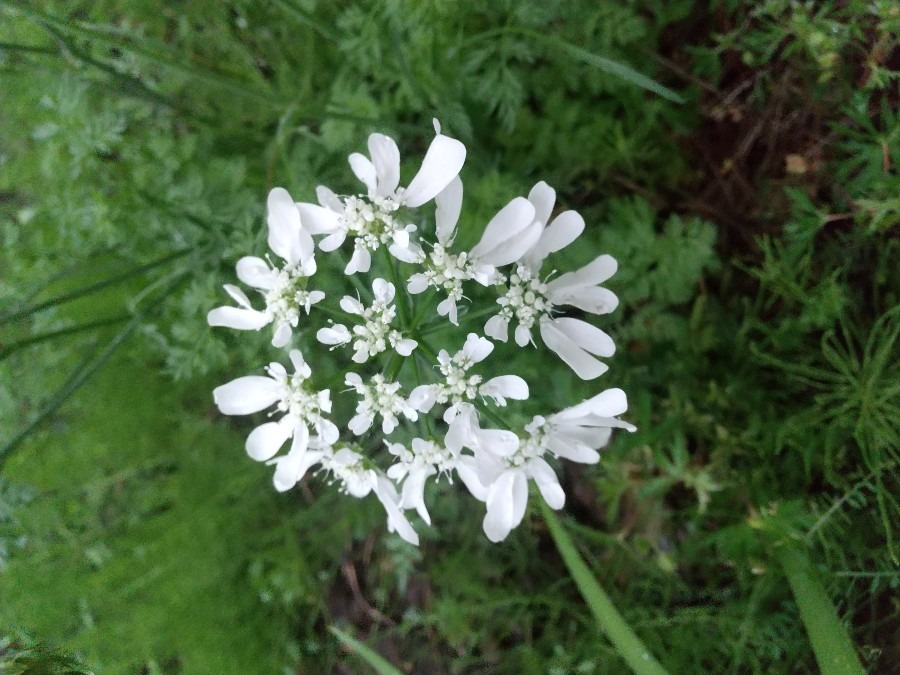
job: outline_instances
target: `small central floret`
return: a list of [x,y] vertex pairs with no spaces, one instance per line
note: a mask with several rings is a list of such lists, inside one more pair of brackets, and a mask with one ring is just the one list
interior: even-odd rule
[[549,316],[554,307],[548,296],[549,290],[548,285],[533,273],[527,266],[519,265],[509,278],[509,288],[505,295],[496,301],[501,305],[500,317],[508,322],[514,317],[520,326],[530,334],[532,327],[545,316]]
[[308,314],[312,305],[321,300],[325,295],[318,291],[306,291],[307,279],[315,270],[310,271],[309,265],[293,264],[287,264],[282,268],[274,271],[274,284],[265,294],[266,307],[265,312],[276,326],[288,324],[294,328],[298,325],[301,307]]
[[455,404],[475,399],[479,392],[479,388],[483,379],[481,375],[467,375],[467,371],[474,363],[470,356],[461,350],[452,357],[445,353],[439,354],[439,366],[441,374],[445,377],[445,382],[438,395],[436,403],[443,404],[449,401]]
[[403,246],[409,243],[409,231],[414,231],[414,226],[398,222],[394,214],[400,207],[400,203],[389,197],[383,197],[359,195],[345,198],[342,220],[348,233],[356,237],[356,245],[372,251],[376,250],[383,244],[395,242]]
[[322,413],[330,413],[331,407],[330,392],[326,390],[315,392],[307,388],[306,383],[312,373],[305,364],[292,375],[288,375],[286,371],[280,364],[275,363],[265,368],[269,376],[282,386],[282,395],[276,406],[278,411],[286,413],[296,420],[301,421],[310,426],[317,426],[322,418]]

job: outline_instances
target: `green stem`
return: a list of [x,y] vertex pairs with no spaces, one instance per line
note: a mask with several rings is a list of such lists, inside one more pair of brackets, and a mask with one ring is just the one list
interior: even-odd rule
[[582,596],[587,603],[599,626],[606,634],[622,658],[637,675],[663,675],[667,672],[654,657],[618,611],[578,552],[573,542],[554,513],[543,501],[539,499],[543,515],[555,544]]
[[807,555],[800,547],[792,545],[784,545],[777,550],[776,555],[786,575],[798,607],[818,664],[823,675],[861,675],[865,672],[859,660],[853,643],[840,621],[834,606],[821,584]]
[[152,269],[166,264],[191,252],[191,249],[183,249],[152,262],[138,267],[116,276],[69,292],[4,316],[0,320],[0,325],[16,319],[22,318],[47,308],[71,301],[140,275]]
[[105,319],[73,326],[22,339],[0,348],[0,361],[6,358],[13,353],[23,348],[49,340],[117,323],[121,323],[129,318],[129,316],[118,316]]

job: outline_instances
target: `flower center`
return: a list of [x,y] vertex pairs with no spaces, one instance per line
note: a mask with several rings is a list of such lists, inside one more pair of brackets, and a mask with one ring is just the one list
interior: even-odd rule
[[508,280],[509,288],[505,295],[497,300],[501,307],[500,316],[507,320],[516,319],[519,324],[530,331],[533,325],[542,318],[550,315],[554,307],[548,296],[549,289],[546,283],[532,273],[528,267],[519,264]]
[[344,204],[343,222],[348,232],[356,237],[356,245],[373,251],[378,249],[380,245],[389,243],[398,239],[407,239],[412,226],[397,222],[394,213],[401,207],[398,202],[388,197],[368,197],[364,195],[346,197]]
[[313,392],[306,387],[307,376],[299,372],[292,375],[286,375],[275,371],[270,367],[266,367],[268,374],[282,385],[283,389],[282,397],[277,406],[277,410],[288,414],[292,417],[312,426],[316,426],[320,420],[323,412],[330,412],[331,408],[329,391]]
[[312,302],[311,293],[306,290],[307,279],[315,270],[311,271],[299,263],[292,265],[286,265],[278,271],[275,283],[271,289],[265,293],[266,313],[276,325],[287,323],[294,327],[298,325],[301,306],[308,313]]
[[459,352],[452,359],[440,364],[440,370],[445,379],[438,396],[436,402],[442,404],[450,401],[454,404],[475,399],[478,394],[478,390],[483,378],[479,375],[467,376],[467,371],[473,364]]
[[463,298],[462,282],[471,278],[473,273],[472,267],[467,260],[468,254],[464,252],[457,255],[452,254],[440,244],[435,244],[425,263],[427,269],[422,273],[429,285],[437,289],[444,289],[452,301],[459,301]]

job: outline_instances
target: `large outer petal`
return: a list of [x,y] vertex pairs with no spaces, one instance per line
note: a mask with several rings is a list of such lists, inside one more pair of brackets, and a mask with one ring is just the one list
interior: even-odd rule
[[463,199],[463,185],[461,179],[457,176],[435,197],[436,207],[435,217],[436,221],[436,235],[439,243],[444,246],[449,246],[452,242],[461,211]]
[[281,398],[283,391],[283,386],[269,377],[261,376],[244,376],[231,381],[214,389],[213,393],[214,401],[224,415],[246,415],[261,411],[277,402]]
[[210,326],[219,327],[227,327],[239,330],[257,330],[270,323],[272,319],[264,313],[253,309],[238,308],[227,306],[223,306],[211,310],[207,315],[207,321]]
[[377,188],[377,174],[374,164],[366,157],[359,153],[352,153],[348,158],[352,170],[358,179],[364,183],[369,191],[374,193]]
[[589,380],[600,376],[608,370],[608,366],[592,356],[560,329],[558,319],[540,322],[540,330],[541,336],[546,346],[556,353],[582,379]]
[[282,188],[274,188],[269,194],[267,202],[268,212],[267,220],[269,229],[268,244],[272,251],[291,264],[305,262],[314,253],[314,245],[310,234],[301,227],[300,215],[296,204],[286,190]]
[[528,465],[527,471],[530,477],[535,481],[541,494],[545,501],[552,509],[557,510],[561,509],[565,503],[565,494],[560,485],[557,475],[546,461],[539,457],[532,460]]
[[575,286],[573,287],[566,287],[552,291],[548,294],[551,301],[556,305],[568,305],[576,307],[590,313],[599,315],[611,313],[618,307],[618,298],[611,290],[598,286]]
[[256,427],[247,437],[245,446],[248,454],[252,459],[259,461],[267,461],[276,455],[293,431],[293,426],[288,416],[277,422],[269,422]]
[[533,186],[528,196],[528,201],[532,203],[535,208],[535,219],[545,225],[548,223],[556,200],[556,191],[543,180]]
[[470,258],[499,267],[514,262],[527,252],[539,239],[543,226],[534,219],[534,206],[527,200],[518,196],[512,200],[497,213],[487,225],[479,243],[470,251]]
[[603,254],[587,265],[573,272],[566,273],[555,279],[548,284],[549,291],[553,293],[568,287],[597,285],[611,278],[617,270],[617,262],[612,256]]
[[262,290],[269,290],[275,286],[277,276],[266,261],[258,257],[252,256],[245,256],[238,260],[236,267],[236,272],[239,280],[248,285],[254,288]]
[[440,134],[433,139],[424,158],[420,169],[407,188],[404,195],[404,203],[411,208],[420,206],[436,196],[458,175],[465,161],[466,153],[466,147],[459,141]]
[[483,529],[489,540],[496,543],[505,539],[512,530],[520,524],[525,512],[528,494],[527,479],[521,470],[507,470],[489,487],[486,501],[487,505],[487,513],[483,522]]
[[300,217],[302,226],[305,230],[314,235],[325,234],[330,234],[338,230],[340,221],[341,213],[333,210],[329,208],[310,203],[299,202],[296,204]]
[[590,415],[605,417],[614,417],[627,411],[627,398],[625,392],[619,388],[610,388],[584,401],[550,416],[551,421],[560,421],[573,420]]
[[528,254],[527,259],[530,266],[535,269],[539,268],[541,263],[548,255],[564,248],[576,240],[582,233],[585,227],[584,219],[577,212],[569,210],[559,215],[544,229],[538,242]]
[[392,195],[398,187],[400,178],[400,157],[399,150],[394,140],[387,136],[379,133],[374,133],[369,136],[368,145],[372,163],[375,169],[377,185],[376,194],[381,197],[386,197]]

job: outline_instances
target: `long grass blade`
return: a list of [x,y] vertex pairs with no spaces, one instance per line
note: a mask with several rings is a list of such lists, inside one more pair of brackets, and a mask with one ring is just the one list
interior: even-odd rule
[[805,627],[817,661],[823,675],[861,675],[865,672],[858,657],[853,643],[839,620],[834,606],[817,577],[808,556],[798,547],[793,545],[785,545],[778,549],[777,557],[786,575],[800,612],[801,619]]
[[331,633],[337,637],[339,641],[363,661],[372,668],[372,670],[380,675],[402,675],[401,672],[385,659],[365,644],[357,640],[348,634],[331,625],[329,629]]
[[46,341],[123,322],[130,318],[127,316],[117,316],[109,318],[77,325],[22,339],[7,345],[0,345],[0,361],[8,357],[13,353],[21,349]]
[[578,552],[575,545],[555,514],[544,502],[540,500],[543,515],[555,544],[582,596],[588,605],[598,624],[613,644],[620,656],[637,675],[665,675],[666,671],[650,652],[616,608]]

